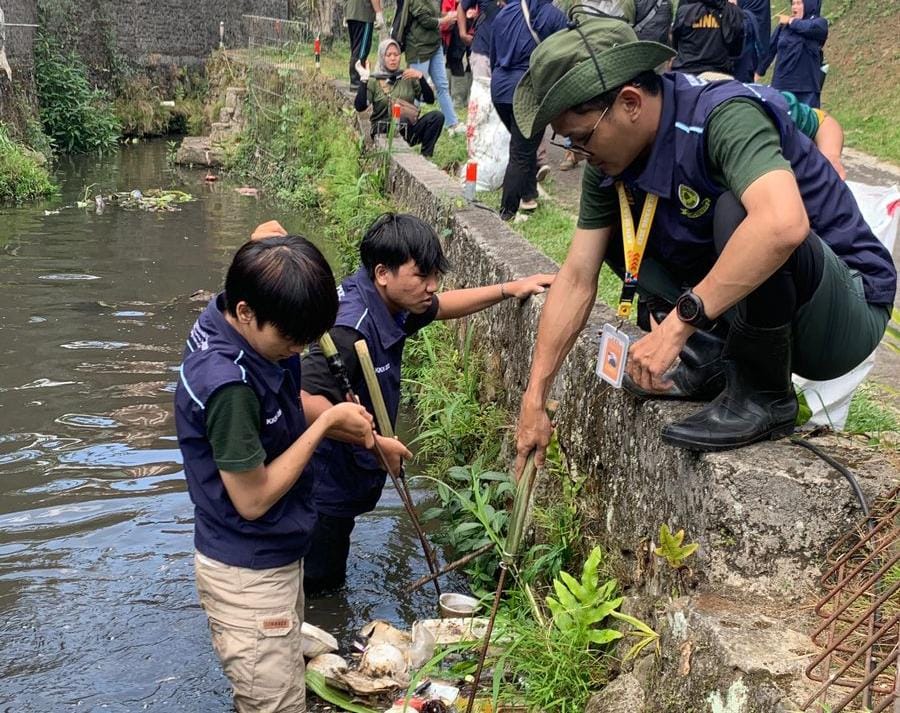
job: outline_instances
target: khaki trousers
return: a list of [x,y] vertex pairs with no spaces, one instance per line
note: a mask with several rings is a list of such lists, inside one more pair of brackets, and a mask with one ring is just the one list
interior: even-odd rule
[[302,560],[279,568],[259,570],[229,566],[195,552],[195,573],[200,602],[207,615],[214,649],[232,686],[235,710],[239,713],[305,713],[305,671],[300,631],[303,620]]

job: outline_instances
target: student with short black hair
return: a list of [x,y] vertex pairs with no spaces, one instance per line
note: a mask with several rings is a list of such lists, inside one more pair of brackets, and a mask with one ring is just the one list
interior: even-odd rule
[[187,341],[175,397],[176,426],[190,496],[194,506],[195,575],[200,601],[208,618],[214,648],[233,687],[233,702],[237,712],[305,711],[304,663],[299,640],[303,617],[303,559],[308,550],[316,516],[312,500],[312,454],[324,437],[338,433],[350,434],[365,446],[373,444],[372,419],[362,406],[345,402],[321,411],[309,426],[298,399],[300,384],[300,351],[332,325],[338,308],[332,271],[319,250],[302,237],[285,235],[247,243],[238,250],[227,273],[224,292],[217,295],[194,323]]
[[[378,218],[367,231],[360,246],[362,266],[337,289],[340,302],[332,335],[346,367],[355,392],[371,412],[372,406],[353,343],[366,339],[391,421],[395,424],[399,407],[402,354],[406,339],[436,319],[453,319],[483,310],[511,296],[521,300],[543,292],[552,282],[553,276],[540,274],[500,284],[437,293],[440,277],[450,268],[434,229],[414,215],[387,213]],[[305,591],[309,595],[339,586],[345,581],[350,539],[356,517],[375,508],[384,486],[387,473],[373,454],[351,438],[327,438],[316,451],[317,477],[314,499],[318,517],[311,548],[305,563]],[[303,360],[302,403],[310,421],[344,399],[319,348],[313,345]],[[376,436],[395,470],[403,459],[412,455],[399,440]]]

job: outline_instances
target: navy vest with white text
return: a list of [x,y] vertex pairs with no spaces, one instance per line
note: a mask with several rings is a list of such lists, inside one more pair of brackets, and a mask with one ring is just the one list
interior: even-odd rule
[[279,567],[298,560],[306,554],[317,514],[312,506],[313,466],[308,466],[291,489],[261,517],[252,521],[244,519],[234,507],[225,488],[206,433],[206,405],[215,392],[227,385],[244,383],[252,388],[260,403],[260,438],[267,464],[284,452],[306,430],[306,422],[299,402],[300,380],[300,362],[297,356],[275,363],[264,358],[227,322],[223,313],[224,298],[221,294],[211,301],[192,327],[185,351],[175,398],[176,427],[190,496],[195,508],[195,547],[204,555],[230,565],[255,569]]

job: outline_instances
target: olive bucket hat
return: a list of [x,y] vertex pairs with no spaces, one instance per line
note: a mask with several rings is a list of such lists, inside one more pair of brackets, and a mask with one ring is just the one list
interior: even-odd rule
[[513,105],[516,123],[525,136],[530,137],[541,131],[555,118],[568,109],[624,84],[644,71],[653,70],[676,55],[675,51],[660,43],[638,40],[632,28],[624,22],[612,18],[586,17],[575,14],[567,29],[555,33],[539,44],[531,56],[529,68],[520,81],[515,92]]

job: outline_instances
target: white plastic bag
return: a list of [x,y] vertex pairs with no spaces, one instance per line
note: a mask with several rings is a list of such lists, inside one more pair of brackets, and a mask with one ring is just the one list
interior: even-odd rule
[[469,161],[477,162],[477,191],[487,191],[499,189],[502,183],[508,160],[510,135],[493,107],[490,90],[490,79],[478,77],[473,79],[469,98],[467,128]]
[[[843,429],[847,419],[852,395],[874,365],[875,351],[846,375],[827,381],[816,381],[804,379],[795,375],[793,381],[798,390],[803,393],[812,414],[808,424],[830,426],[838,430]],[[896,186],[882,187],[847,181],[847,185],[853,194],[864,218],[877,238],[892,252],[900,224],[900,191]]]

